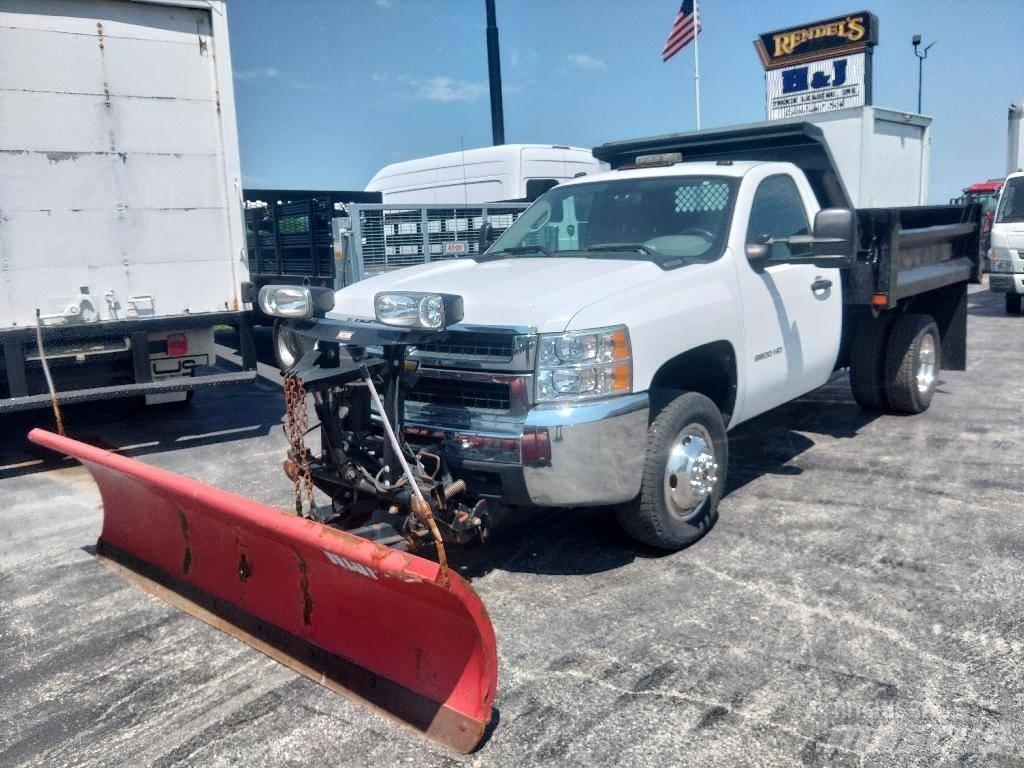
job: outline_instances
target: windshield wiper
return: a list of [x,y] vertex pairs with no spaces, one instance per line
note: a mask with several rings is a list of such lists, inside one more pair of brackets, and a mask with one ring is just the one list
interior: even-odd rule
[[588,246],[585,250],[589,251],[606,252],[636,251],[653,256],[663,256],[663,254],[653,247],[640,243],[605,243]]
[[525,245],[516,247],[506,248],[501,250],[488,253],[487,256],[496,256],[501,254],[514,255],[522,255],[539,253],[552,258],[554,255],[550,250],[540,245]]

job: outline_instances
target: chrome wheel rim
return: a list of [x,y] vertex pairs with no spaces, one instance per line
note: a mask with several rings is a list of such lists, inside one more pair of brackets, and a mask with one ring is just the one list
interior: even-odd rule
[[682,429],[672,443],[665,469],[663,490],[666,506],[674,513],[685,518],[693,514],[713,492],[718,479],[718,467],[712,439],[707,429],[702,424],[692,423]]
[[919,346],[915,376],[918,393],[924,394],[931,390],[935,382],[936,343],[933,334],[927,333],[922,338]]

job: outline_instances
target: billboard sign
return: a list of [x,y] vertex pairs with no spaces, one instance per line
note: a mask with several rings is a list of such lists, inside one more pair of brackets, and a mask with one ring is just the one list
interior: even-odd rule
[[754,43],[765,70],[767,118],[773,119],[867,105],[871,104],[871,55],[878,36],[878,19],[870,12],[861,12],[762,34]]
[[867,105],[866,70],[865,53],[858,53],[847,56],[824,59],[788,68],[766,71],[766,107],[768,120]]

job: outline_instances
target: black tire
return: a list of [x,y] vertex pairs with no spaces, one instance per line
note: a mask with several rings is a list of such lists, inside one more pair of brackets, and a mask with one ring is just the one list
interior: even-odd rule
[[890,333],[886,355],[885,390],[890,407],[895,413],[917,414],[929,408],[936,386],[941,363],[941,338],[936,324],[930,316],[921,314],[907,314],[899,317],[895,322]]
[[858,323],[850,348],[850,380],[852,392],[855,400],[861,407],[868,410],[885,411],[888,407],[884,383],[884,375],[887,343],[893,318],[891,314],[885,313],[876,318],[865,317]]
[[[673,399],[657,416],[649,427],[641,492],[636,499],[617,508],[618,521],[628,535],[639,542],[666,550],[677,550],[696,542],[712,528],[718,517],[717,508],[725,486],[728,458],[728,445],[724,422],[716,405],[709,398],[689,391]],[[683,430],[698,425],[710,440],[712,459],[717,465],[708,481],[713,483],[711,493],[684,515],[669,505],[667,486],[675,476],[667,477],[671,451]]]
[[273,348],[275,360],[278,366],[282,371],[286,371],[299,360],[306,351],[304,341],[302,336],[289,331],[284,326],[284,320],[276,319],[273,326]]
[[1007,314],[1014,315],[1020,315],[1022,310],[1022,296],[1018,294],[1005,293],[1005,310]]

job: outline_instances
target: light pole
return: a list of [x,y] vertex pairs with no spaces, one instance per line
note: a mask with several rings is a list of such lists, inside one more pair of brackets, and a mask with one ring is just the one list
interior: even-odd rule
[[917,113],[921,115],[922,105],[922,90],[923,68],[923,62],[927,57],[929,49],[938,41],[934,41],[926,46],[921,53],[918,49],[921,43],[921,35],[917,34],[912,36],[912,42],[915,56],[919,59],[918,97],[917,109]]
[[494,0],[485,0],[486,15],[487,23],[486,32],[492,129],[493,144],[496,146],[505,144],[503,109],[498,32]]

